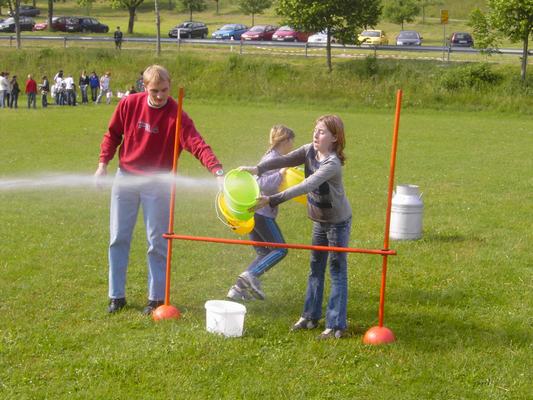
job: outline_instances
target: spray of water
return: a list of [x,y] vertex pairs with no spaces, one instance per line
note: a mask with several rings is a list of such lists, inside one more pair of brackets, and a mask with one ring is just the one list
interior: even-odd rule
[[[96,179],[93,175],[57,174],[44,174],[28,177],[18,177],[4,178],[0,179],[0,191],[51,190],[59,188],[78,188],[92,190],[111,187],[114,181],[114,176],[110,175]],[[217,189],[217,183],[215,179],[211,178],[193,178],[181,176],[174,176],[170,174],[160,174],[153,176],[130,176],[121,179],[121,185],[137,185],[151,182],[155,180],[171,185],[173,182],[180,189],[199,191],[212,191]]]

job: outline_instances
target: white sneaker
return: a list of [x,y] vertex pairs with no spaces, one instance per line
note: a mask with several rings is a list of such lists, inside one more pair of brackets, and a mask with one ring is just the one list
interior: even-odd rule
[[237,301],[246,301],[253,300],[253,297],[249,294],[247,290],[241,288],[236,285],[235,285],[230,288],[226,297]]
[[237,285],[244,287],[249,290],[254,297],[260,300],[265,300],[265,295],[261,288],[261,284],[260,280],[249,272],[246,271],[239,275],[238,281]]

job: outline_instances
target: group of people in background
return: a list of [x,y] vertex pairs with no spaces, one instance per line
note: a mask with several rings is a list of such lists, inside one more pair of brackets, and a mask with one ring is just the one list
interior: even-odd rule
[[[27,108],[37,108],[37,96],[40,95],[42,109],[48,107],[50,97],[56,105],[64,105],[75,106],[79,103],[84,104],[89,104],[89,98],[95,105],[104,101],[110,105],[113,95],[111,88],[111,72],[107,71],[99,77],[94,70],[89,75],[84,69],[76,82],[71,74],[66,74],[60,69],[51,80],[44,74],[39,83],[29,73],[23,87],[16,75],[10,76],[9,72],[0,71],[0,108],[18,108],[19,94],[23,91],[27,95]],[[145,91],[141,73],[134,85],[129,86],[124,92],[116,91],[116,97],[121,98],[130,94]]]

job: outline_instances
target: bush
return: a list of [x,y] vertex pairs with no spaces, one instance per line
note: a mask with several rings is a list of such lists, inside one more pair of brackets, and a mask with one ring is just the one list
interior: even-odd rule
[[447,90],[470,89],[482,89],[488,86],[498,85],[502,81],[503,77],[502,75],[493,71],[492,70],[489,64],[472,64],[470,65],[462,66],[458,68],[454,68],[444,73],[441,79],[441,86]]

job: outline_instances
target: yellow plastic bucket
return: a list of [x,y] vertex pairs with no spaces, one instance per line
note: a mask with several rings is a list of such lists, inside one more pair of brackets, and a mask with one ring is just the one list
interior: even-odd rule
[[253,217],[254,211],[250,212],[249,209],[255,205],[260,194],[259,186],[255,178],[249,173],[245,171],[241,171],[234,169],[227,173],[224,180],[224,200],[226,207],[226,209],[231,216],[242,221],[247,221]]
[[[286,169],[283,175],[282,181],[279,187],[279,191],[283,191],[290,187],[294,186],[302,182],[305,178],[304,171],[300,168],[295,167],[291,167]],[[306,206],[307,200],[306,195],[301,195],[291,200],[293,200],[302,204]]]
[[[234,232],[240,235],[244,235],[249,233],[253,230],[255,225],[255,221],[253,215],[248,221],[244,221],[237,219],[231,215],[227,208],[225,201],[224,194],[220,192],[217,197],[216,203],[217,209],[217,214],[222,221]],[[219,212],[225,220],[224,222],[220,217]]]

